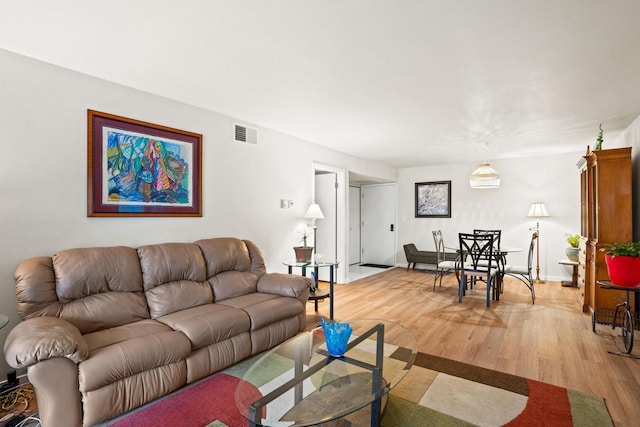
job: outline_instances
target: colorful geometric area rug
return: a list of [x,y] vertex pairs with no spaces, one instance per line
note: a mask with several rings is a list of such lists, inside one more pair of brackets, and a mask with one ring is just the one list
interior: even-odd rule
[[[391,391],[382,420],[382,426],[390,427],[403,426],[508,426],[512,427],[529,426],[588,426],[598,427],[613,426],[604,399],[564,388],[439,357],[418,353],[414,365],[400,384]],[[250,359],[163,398],[130,412],[102,425],[112,427],[152,427],[161,426],[184,427],[206,426],[211,427],[248,427],[248,421],[241,416],[235,406],[235,388],[243,374],[254,361]],[[347,426],[353,425],[344,419],[326,425]]]

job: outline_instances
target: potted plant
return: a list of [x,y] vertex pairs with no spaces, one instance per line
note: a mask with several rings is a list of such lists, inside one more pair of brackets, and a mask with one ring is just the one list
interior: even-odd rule
[[599,126],[599,131],[598,136],[596,140],[596,143],[595,150],[600,150],[602,149],[603,141],[603,131],[601,123]]
[[310,262],[312,256],[313,250],[313,246],[307,246],[307,239],[308,237],[306,229],[301,233],[303,234],[301,240],[303,244],[302,246],[294,246],[294,250],[296,259],[296,262]]
[[567,258],[571,261],[577,262],[579,254],[579,247],[580,234],[566,234],[566,240],[569,246],[565,251]]
[[605,252],[605,259],[608,271],[609,277],[612,283],[617,286],[630,287],[634,287],[640,284],[640,242],[625,242],[623,243],[606,244],[599,250]]

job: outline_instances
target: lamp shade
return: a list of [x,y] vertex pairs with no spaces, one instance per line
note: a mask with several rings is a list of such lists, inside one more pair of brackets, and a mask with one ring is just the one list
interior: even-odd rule
[[305,214],[305,218],[310,219],[321,219],[325,218],[318,204],[314,203],[310,205]]
[[538,218],[542,217],[546,217],[550,216],[543,202],[534,202],[531,206],[529,212],[527,216],[530,217],[534,217]]
[[469,179],[470,186],[473,188],[485,189],[486,188],[499,188],[501,180],[501,176],[499,172],[498,172],[487,163],[483,163],[472,173]]

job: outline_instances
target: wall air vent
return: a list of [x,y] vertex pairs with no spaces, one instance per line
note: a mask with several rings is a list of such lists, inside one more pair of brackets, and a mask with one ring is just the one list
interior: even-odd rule
[[236,123],[234,126],[234,140],[237,142],[242,142],[257,145],[257,129],[238,124]]

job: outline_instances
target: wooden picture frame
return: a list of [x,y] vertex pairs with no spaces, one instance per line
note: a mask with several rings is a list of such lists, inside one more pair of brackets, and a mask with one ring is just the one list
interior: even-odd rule
[[435,181],[433,182],[427,182],[415,183],[415,218],[451,218],[451,181]]
[[202,135],[195,133],[88,109],[88,156],[87,160],[88,186],[87,204],[89,217],[138,217],[169,216],[202,217]]

